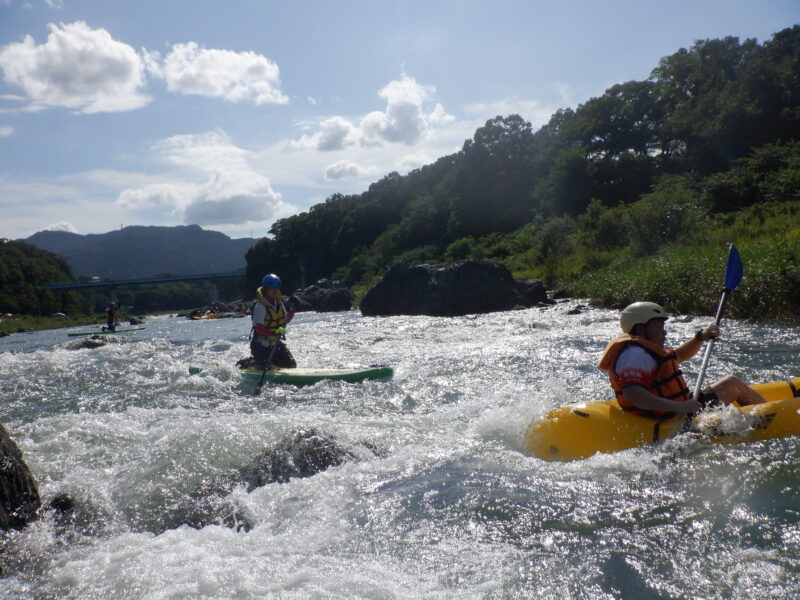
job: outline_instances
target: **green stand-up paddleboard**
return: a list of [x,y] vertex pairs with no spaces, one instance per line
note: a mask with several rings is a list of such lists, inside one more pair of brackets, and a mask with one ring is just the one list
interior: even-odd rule
[[[393,369],[387,366],[377,365],[359,369],[324,369],[302,368],[285,369],[277,368],[268,370],[264,381],[279,384],[289,384],[297,386],[312,385],[321,381],[329,380],[356,383],[371,379],[390,379],[393,375]],[[243,380],[259,382],[263,373],[263,369],[244,369],[239,372]],[[207,366],[189,366],[189,374],[198,374],[216,365]]]
[[84,332],[68,333],[67,335],[71,337],[79,336],[98,335],[118,334],[123,333],[145,329],[145,327],[137,327],[135,328],[121,329],[117,329],[114,331],[96,331]]

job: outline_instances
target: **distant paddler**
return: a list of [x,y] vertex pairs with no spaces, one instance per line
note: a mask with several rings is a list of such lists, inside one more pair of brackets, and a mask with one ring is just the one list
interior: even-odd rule
[[719,338],[720,330],[717,324],[712,324],[698,330],[693,337],[674,349],[665,350],[667,313],[660,305],[650,302],[636,302],[626,307],[621,314],[620,323],[623,333],[612,340],[606,348],[598,366],[607,372],[618,403],[623,410],[644,416],[662,418],[675,413],[696,413],[710,405],[737,403],[741,406],[764,403],[765,399],[737,377],[729,375],[710,385],[693,396],[684,379],[678,364],[694,357],[706,341]]
[[253,327],[250,348],[256,367],[264,370],[268,366],[274,366],[282,368],[296,368],[296,362],[288,348],[282,339],[286,326],[293,318],[300,300],[297,296],[292,297],[289,310],[285,305],[280,289],[282,285],[280,278],[274,274],[268,274],[263,277],[261,286],[256,291],[257,300],[252,311],[252,319]]
[[118,306],[116,302],[112,301],[105,310],[107,317],[106,326],[101,329],[103,331],[115,332],[117,310]]

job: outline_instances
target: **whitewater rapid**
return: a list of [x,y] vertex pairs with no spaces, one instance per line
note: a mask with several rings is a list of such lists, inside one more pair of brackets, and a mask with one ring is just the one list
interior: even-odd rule
[[[267,386],[258,398],[236,372],[234,362],[247,354],[248,319],[193,321],[171,317],[149,318],[146,327],[96,349],[72,350],[65,330],[19,334],[0,339],[0,421],[8,428],[37,479],[44,500],[66,491],[82,503],[74,522],[64,525],[50,516],[4,538],[0,599],[332,598],[419,599],[510,598],[788,598],[800,595],[800,439],[788,438],[735,446],[710,445],[692,437],[568,464],[544,462],[521,453],[522,438],[530,421],[567,402],[609,398],[608,379],[595,366],[606,341],[617,332],[617,313],[568,300],[551,307],[453,318],[413,317],[364,318],[358,313],[299,313],[287,329],[287,342],[300,366],[337,369],[387,363],[396,369],[393,380],[358,383],[325,382],[311,387]],[[248,462],[288,434],[313,427],[349,449],[376,448],[312,476],[253,488],[238,484],[223,502],[252,526],[236,529],[220,521],[197,528],[171,521],[175,508],[208,482]],[[752,383],[800,376],[800,330],[786,325],[726,322],[707,372],[710,381],[731,372]],[[711,318],[668,322],[668,343],[678,344]],[[699,368],[699,356],[683,366],[691,386]],[[188,365],[224,365],[207,373],[189,376]]]

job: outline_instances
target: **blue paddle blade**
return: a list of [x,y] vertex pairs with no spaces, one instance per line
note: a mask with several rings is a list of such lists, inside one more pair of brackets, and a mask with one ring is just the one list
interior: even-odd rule
[[739,285],[743,277],[743,264],[739,253],[735,246],[731,243],[727,260],[727,264],[725,280],[725,290],[733,290]]

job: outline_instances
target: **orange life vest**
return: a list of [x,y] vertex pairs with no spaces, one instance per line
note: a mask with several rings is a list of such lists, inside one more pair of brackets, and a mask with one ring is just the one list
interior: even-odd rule
[[657,366],[652,385],[647,390],[660,397],[678,401],[685,401],[690,399],[692,395],[683,377],[676,352],[672,350],[666,350],[642,337],[622,334],[609,342],[598,365],[600,369],[608,372],[611,386],[622,409],[646,416],[659,417],[672,414],[668,411],[647,410],[639,409],[624,399],[622,383],[614,369],[617,358],[624,348],[633,343],[643,348],[655,359]]

